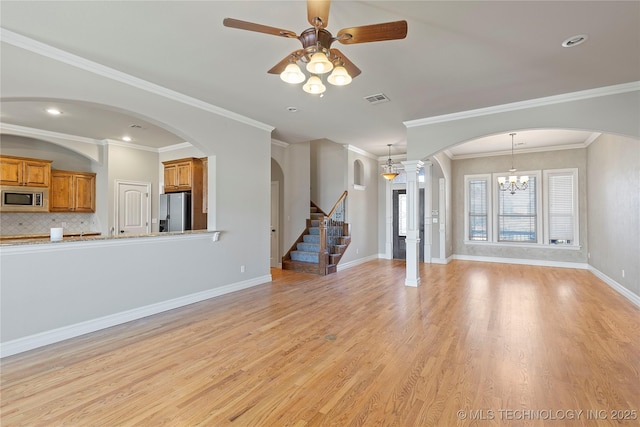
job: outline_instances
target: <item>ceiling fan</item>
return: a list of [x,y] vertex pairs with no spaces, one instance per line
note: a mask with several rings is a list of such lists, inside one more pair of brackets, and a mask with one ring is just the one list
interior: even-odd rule
[[318,76],[333,71],[327,79],[329,83],[336,85],[345,85],[350,83],[352,79],[360,74],[361,70],[356,66],[339,50],[331,47],[333,42],[337,41],[343,44],[353,44],[402,39],[406,37],[407,31],[407,24],[405,20],[340,29],[335,37],[326,29],[331,1],[327,0],[307,0],[307,7],[308,22],[313,26],[305,30],[299,35],[291,31],[226,17],[222,23],[227,27],[258,32],[288,38],[297,38],[302,44],[302,49],[295,50],[269,70],[269,74],[280,74],[281,79],[289,83],[300,83],[307,78],[297,65],[298,61],[305,63],[307,71],[312,74],[303,88],[307,93],[322,94],[326,88]]

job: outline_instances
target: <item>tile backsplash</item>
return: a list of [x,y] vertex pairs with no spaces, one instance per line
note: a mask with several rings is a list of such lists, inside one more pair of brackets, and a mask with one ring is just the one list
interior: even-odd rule
[[100,232],[100,226],[98,216],[93,213],[0,213],[0,235],[48,234],[51,227],[62,227],[65,233],[94,232]]

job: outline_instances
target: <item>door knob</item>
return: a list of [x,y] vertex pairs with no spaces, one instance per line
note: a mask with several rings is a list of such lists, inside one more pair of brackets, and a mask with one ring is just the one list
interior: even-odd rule
[[125,231],[124,230],[120,230],[120,233],[124,233]]

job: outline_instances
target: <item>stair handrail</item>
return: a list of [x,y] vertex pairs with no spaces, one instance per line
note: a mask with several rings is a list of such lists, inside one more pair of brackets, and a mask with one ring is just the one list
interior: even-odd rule
[[348,192],[346,189],[342,194],[329,213],[329,214],[324,215],[330,218],[334,216],[335,212],[339,207],[344,199],[347,197],[348,193]]

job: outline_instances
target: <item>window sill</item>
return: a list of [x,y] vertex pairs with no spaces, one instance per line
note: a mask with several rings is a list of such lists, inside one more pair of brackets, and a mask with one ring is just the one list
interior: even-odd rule
[[485,246],[498,247],[527,248],[534,249],[569,250],[573,250],[577,251],[582,249],[581,245],[553,245],[549,244],[527,243],[512,243],[492,242],[470,241],[465,241],[464,244],[467,245]]

